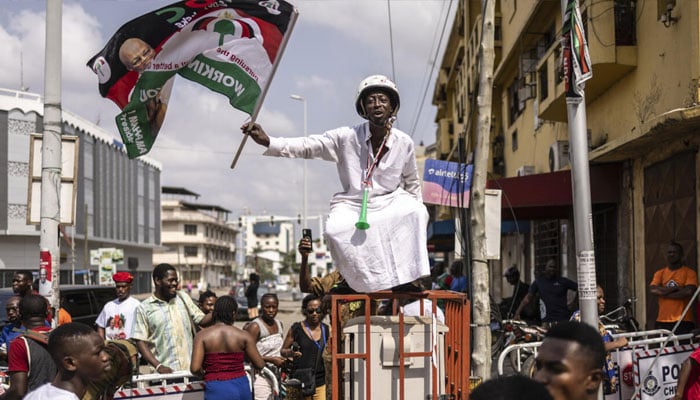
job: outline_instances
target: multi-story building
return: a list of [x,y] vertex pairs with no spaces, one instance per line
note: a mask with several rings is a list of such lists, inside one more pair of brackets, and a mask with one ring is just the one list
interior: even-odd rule
[[[108,131],[67,110],[62,110],[63,134],[79,136],[74,226],[62,226],[60,278],[61,283],[97,282],[97,266],[90,263],[90,251],[102,248],[123,249],[124,263],[116,265],[118,270],[128,270],[136,276],[134,291],[141,294],[151,290],[152,250],[160,245],[160,180],[161,164],[147,156],[130,161],[118,140]],[[40,235],[39,226],[27,224],[29,175],[30,134],[43,131],[43,99],[40,95],[9,90],[0,90],[0,286],[9,287],[15,270],[29,270],[38,272]]]
[[200,282],[209,284],[213,287],[228,286],[231,282],[231,277],[236,268],[235,259],[237,230],[227,222],[230,211],[217,205],[201,204],[197,202],[198,194],[181,187],[163,186],[161,200],[162,232],[162,248],[153,253],[153,264],[168,263],[178,269],[183,286],[190,282],[195,285]]
[[[282,216],[260,215],[256,216],[248,215],[242,215],[239,219],[238,224],[241,228],[243,234],[241,243],[245,250],[245,255],[239,255],[239,263],[246,266],[243,270],[239,271],[240,278],[247,278],[250,272],[259,271],[261,259],[265,259],[270,263],[274,276],[279,276],[284,263],[298,263],[300,259],[298,253],[295,258],[289,258],[293,253],[297,253],[297,247],[298,239],[295,238],[295,225],[299,225],[301,216],[294,218]],[[312,227],[317,222],[319,226],[318,230],[313,228],[314,251],[309,259],[312,275],[322,275],[332,268],[332,261],[323,236],[323,216],[313,216],[308,218],[308,226]],[[296,278],[292,276],[290,280],[294,281]]]
[[[592,64],[592,78],[586,82],[586,100],[593,230],[598,281],[605,287],[609,305],[618,303],[623,296],[638,296],[637,317],[652,324],[656,314],[656,299],[647,293],[653,271],[665,265],[666,244],[673,239],[684,245],[686,265],[698,267],[698,180],[700,139],[695,130],[700,122],[699,2],[693,1],[660,0],[643,2],[622,0],[580,0],[582,17]],[[496,62],[494,66],[489,187],[503,189],[503,218],[515,222],[503,226],[501,263],[493,263],[493,292],[509,289],[501,277],[501,270],[513,264],[520,266],[529,280],[548,259],[556,259],[564,275],[576,279],[576,261],[568,151],[568,130],[561,48],[562,14],[559,1],[524,1],[503,0],[496,2]],[[467,156],[474,148],[481,20],[480,2],[470,1],[460,3],[432,101],[438,106],[437,146],[439,158],[460,160],[460,147]]]

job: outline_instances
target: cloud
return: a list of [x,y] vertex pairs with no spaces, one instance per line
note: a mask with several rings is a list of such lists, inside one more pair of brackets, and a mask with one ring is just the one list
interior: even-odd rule
[[295,84],[298,89],[305,91],[317,91],[321,92],[325,95],[334,95],[336,91],[335,90],[335,85],[333,80],[316,75],[312,75],[310,76],[301,76],[297,78]]
[[0,85],[5,88],[19,89],[20,75],[21,77],[19,57],[20,51],[22,46],[20,38],[13,35],[2,27],[0,27],[0,41],[3,45],[0,48],[0,68],[3,72],[0,76]]
[[[338,33],[355,41],[358,47],[366,47],[375,52],[389,54],[391,47],[390,37],[393,37],[395,58],[399,67],[413,73],[422,73],[429,60],[435,53],[433,40],[440,32],[435,29],[443,26],[446,9],[451,1],[406,1],[382,2],[374,0],[356,0],[354,1],[313,1],[299,2],[300,18],[301,22],[319,26]],[[391,11],[391,20],[388,18]]]
[[[293,2],[300,9],[300,16],[257,119],[270,135],[289,137],[303,135],[302,106],[288,96],[296,93],[307,100],[309,134],[320,133],[328,129],[361,122],[354,109],[353,102],[358,82],[367,75],[391,72],[391,59],[387,2],[372,0],[301,0]],[[251,141],[247,143],[237,166],[232,171],[229,166],[242,138],[239,127],[248,119],[247,115],[231,107],[225,98],[178,76],[162,130],[149,156],[163,164],[162,185],[183,186],[202,195],[199,201],[231,209],[233,219],[246,207],[254,214],[264,212],[295,217],[301,210],[303,161],[262,157],[263,148]],[[114,120],[119,111],[118,106],[98,95],[96,77],[85,64],[89,58],[100,50],[122,23],[173,1],[90,1],[66,1],[63,6],[62,93],[63,107],[119,136]],[[420,101],[427,64],[434,55],[436,40],[444,23],[444,13],[453,0],[391,1],[391,22],[397,78],[402,98],[399,128],[406,129],[417,112],[415,105]],[[15,89],[20,87],[20,52],[23,56],[24,83],[34,93],[43,94],[45,22],[45,2],[31,1],[3,2],[0,14],[0,87]],[[334,163],[309,159],[307,166],[309,216],[328,212],[331,195],[341,190]],[[423,119],[431,121],[435,115],[427,99]]]

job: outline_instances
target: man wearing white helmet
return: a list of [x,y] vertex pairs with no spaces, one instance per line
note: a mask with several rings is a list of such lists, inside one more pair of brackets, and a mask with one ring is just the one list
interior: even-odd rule
[[[405,290],[415,289],[411,282],[430,273],[426,243],[427,210],[422,202],[421,187],[417,171],[413,141],[408,135],[392,126],[400,105],[399,93],[395,84],[385,76],[375,75],[366,78],[360,83],[355,100],[356,111],[368,121],[351,127],[342,127],[317,135],[295,138],[270,138],[258,124],[246,124],[241,127],[244,134],[249,134],[255,142],[268,148],[263,155],[293,158],[316,158],[335,162],[343,190],[333,196],[325,236],[334,261],[350,287],[359,292],[369,292],[399,287]],[[359,218],[365,188],[368,188],[367,219],[370,228],[364,230],[354,227]]]

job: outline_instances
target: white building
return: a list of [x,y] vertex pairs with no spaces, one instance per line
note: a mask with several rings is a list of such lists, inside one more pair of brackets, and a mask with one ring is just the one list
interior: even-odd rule
[[[151,291],[152,253],[160,244],[160,163],[148,157],[129,160],[121,142],[116,139],[114,134],[67,110],[62,110],[62,131],[64,135],[74,135],[79,137],[74,226],[63,226],[64,238],[60,240],[61,263],[60,268],[60,283],[97,282],[97,266],[90,263],[90,251],[100,248],[115,248],[124,250],[123,262],[117,265],[117,270],[128,270],[135,275],[134,293],[143,293]],[[9,287],[15,270],[29,270],[38,272],[40,231],[38,225],[27,224],[29,175],[30,134],[43,131],[43,98],[37,94],[0,89],[0,287]]]
[[[297,249],[298,242],[300,238],[299,217],[294,218],[282,216],[259,215],[259,216],[244,215],[239,218],[238,224],[242,230],[241,247],[245,248],[245,253],[237,255],[239,264],[245,266],[243,270],[238,270],[239,278],[247,278],[250,272],[256,271],[256,258],[268,260],[272,262],[273,273],[278,276],[283,265],[284,257],[292,252],[296,252],[295,263],[299,263],[300,259]],[[308,225],[313,230],[314,251],[309,258],[312,275],[322,275],[332,269],[332,260],[323,236],[323,216],[310,216]],[[314,221],[318,221],[318,228],[313,228]],[[291,277],[295,282],[297,277]],[[277,281],[284,281],[284,277]]]
[[217,205],[201,204],[196,202],[200,195],[184,188],[163,186],[161,201],[162,233],[162,249],[153,253],[153,264],[168,263],[177,268],[183,285],[190,281],[194,286],[199,282],[207,283],[213,287],[228,286],[231,282],[231,276],[235,268],[235,258],[237,230],[227,221],[230,211]]

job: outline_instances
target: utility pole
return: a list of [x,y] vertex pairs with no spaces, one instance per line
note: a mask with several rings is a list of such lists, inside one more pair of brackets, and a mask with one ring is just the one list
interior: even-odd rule
[[60,221],[60,208],[61,172],[62,168],[61,149],[62,120],[61,107],[61,100],[62,42],[62,0],[46,0],[46,23],[44,107],[42,151],[40,229],[40,253],[45,256],[44,262],[50,262],[53,294],[51,301],[52,306],[58,309],[60,296],[59,292],[60,264],[58,233]]
[[90,271],[90,267],[91,265],[89,255],[88,230],[88,206],[87,201],[84,205],[84,264],[83,266],[86,272],[86,279],[84,279],[84,283],[88,281],[87,277],[89,277]]
[[592,218],[588,153],[585,97],[584,82],[592,76],[590,61],[577,0],[561,0],[563,21],[562,32],[562,43],[564,64],[570,153],[571,159],[571,173],[577,267],[579,306],[581,311],[581,320],[594,328],[598,328],[598,317],[594,245],[592,227]]
[[[308,197],[307,174],[307,160],[305,157],[303,160],[303,184],[302,217],[302,228],[307,228]],[[305,139],[308,135],[308,127],[307,106],[307,102],[306,98],[295,94],[289,96],[295,100],[303,102],[303,132]]]
[[473,314],[472,318],[474,325],[472,361],[474,374],[484,380],[489,379],[491,371],[491,333],[490,329],[489,274],[486,255],[485,214],[485,192],[491,127],[493,71],[494,65],[494,28],[495,0],[482,0],[482,16],[483,20],[480,45],[479,78],[479,88],[477,102],[477,131],[470,205],[471,249]]

